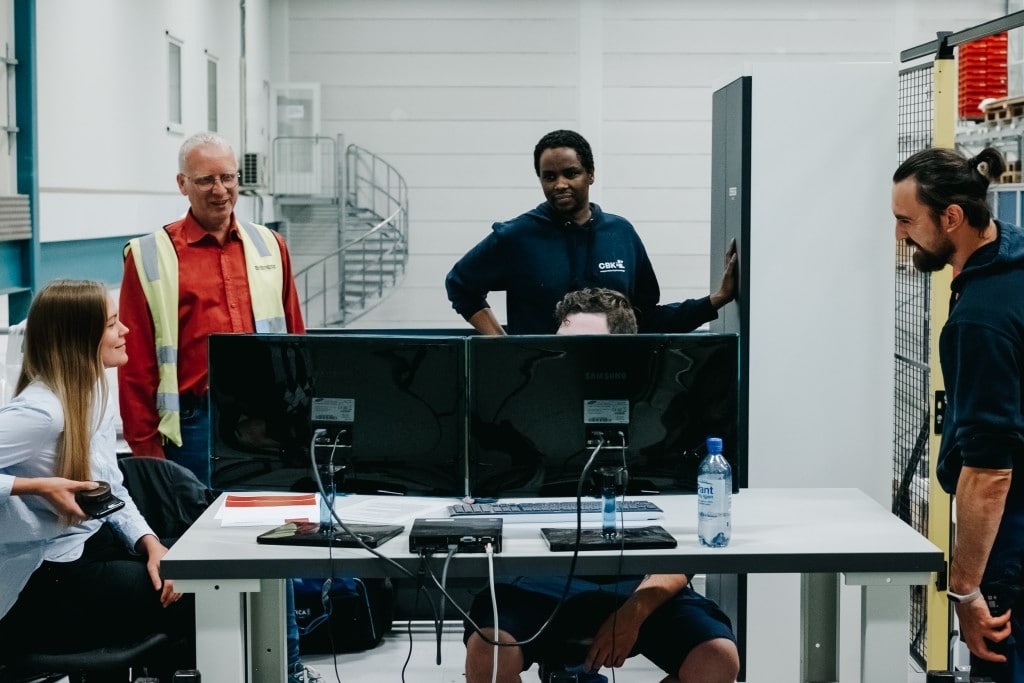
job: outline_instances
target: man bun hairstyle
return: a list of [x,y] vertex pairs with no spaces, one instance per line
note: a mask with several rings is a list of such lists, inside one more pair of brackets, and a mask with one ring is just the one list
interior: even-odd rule
[[893,182],[897,183],[912,177],[917,181],[917,199],[928,208],[937,223],[940,215],[950,205],[955,204],[961,207],[969,224],[977,229],[982,230],[988,226],[991,216],[987,201],[987,193],[990,182],[997,181],[1006,169],[1006,163],[1001,151],[988,146],[970,160],[958,151],[942,148],[930,148],[914,154],[902,163],[893,175]]

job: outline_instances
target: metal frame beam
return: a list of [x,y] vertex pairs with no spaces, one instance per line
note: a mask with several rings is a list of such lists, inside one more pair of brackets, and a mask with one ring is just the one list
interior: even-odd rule
[[937,39],[905,50],[900,53],[901,62],[907,62],[938,53],[942,58],[942,52],[973,41],[1024,26],[1024,9],[958,32],[940,32]]

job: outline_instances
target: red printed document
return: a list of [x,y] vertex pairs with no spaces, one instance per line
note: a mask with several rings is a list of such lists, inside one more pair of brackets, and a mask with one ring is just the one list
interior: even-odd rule
[[289,520],[319,521],[318,494],[312,493],[295,494],[291,493],[233,493],[226,496],[223,504],[215,517],[220,520],[222,526],[278,526]]
[[263,507],[316,505],[317,501],[315,492],[306,494],[261,494],[249,496],[230,494],[226,497],[225,506],[230,507]]

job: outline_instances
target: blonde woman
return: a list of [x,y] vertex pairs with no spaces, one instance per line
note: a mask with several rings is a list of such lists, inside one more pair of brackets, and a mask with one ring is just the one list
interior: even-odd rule
[[[115,458],[114,406],[109,404],[104,370],[126,363],[125,338],[129,330],[119,321],[117,308],[101,283],[61,279],[47,285],[32,302],[26,325],[23,363],[13,400],[0,410],[0,648],[6,656],[25,648],[66,652],[133,641],[142,633],[159,628],[184,634],[192,630],[192,609],[160,574],[160,560],[167,551],[129,498]],[[75,492],[95,488],[95,480],[106,481],[126,506],[101,520],[89,518],[75,501]]]

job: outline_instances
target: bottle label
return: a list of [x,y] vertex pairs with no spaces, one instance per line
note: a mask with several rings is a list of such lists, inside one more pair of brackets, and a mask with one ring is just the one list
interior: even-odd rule
[[698,506],[702,514],[726,514],[730,511],[731,501],[731,484],[722,478],[699,478],[697,486]]

